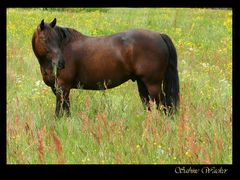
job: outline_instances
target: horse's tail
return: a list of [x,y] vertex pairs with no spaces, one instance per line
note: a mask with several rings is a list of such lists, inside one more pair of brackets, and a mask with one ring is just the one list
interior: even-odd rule
[[161,36],[165,42],[168,48],[169,54],[169,60],[167,69],[165,77],[163,83],[163,94],[165,95],[163,105],[170,111],[167,111],[171,113],[176,111],[179,104],[179,79],[177,65],[177,54],[176,49],[172,41],[169,36],[165,35],[166,34],[161,34]]

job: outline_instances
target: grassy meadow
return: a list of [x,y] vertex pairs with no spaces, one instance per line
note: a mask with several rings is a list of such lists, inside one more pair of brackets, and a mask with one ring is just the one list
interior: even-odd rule
[[[9,9],[7,11],[7,132],[7,164],[14,164],[232,164],[232,159],[232,11],[216,9],[187,9],[147,8],[73,9]],[[107,35],[135,28],[144,28],[167,34],[171,37],[177,49],[181,99],[179,113],[171,118],[158,111],[145,112],[139,97],[136,82],[129,81],[116,88],[104,91],[71,90],[70,99],[72,116],[55,119],[55,97],[50,88],[43,83],[38,62],[32,50],[31,42],[32,34],[43,18],[47,23],[57,17],[57,25],[73,28],[89,36]]]

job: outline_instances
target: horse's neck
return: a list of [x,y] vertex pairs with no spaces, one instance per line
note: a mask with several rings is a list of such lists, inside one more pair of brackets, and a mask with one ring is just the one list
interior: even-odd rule
[[66,28],[67,31],[68,29],[68,31],[71,35],[72,36],[77,39],[80,39],[85,37],[85,35],[78,31],[74,29],[70,28]]
[[65,38],[63,39],[61,44],[61,48],[65,48],[66,46],[67,45],[75,42],[81,40],[79,41],[86,39],[87,37],[87,36],[79,32],[74,29],[70,28],[65,28],[65,30],[66,32],[64,33],[67,33]]

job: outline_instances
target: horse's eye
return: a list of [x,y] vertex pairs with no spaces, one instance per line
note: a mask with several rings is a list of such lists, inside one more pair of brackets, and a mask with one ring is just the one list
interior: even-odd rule
[[43,42],[44,41],[47,41],[48,40],[48,36],[44,34],[42,37]]
[[41,40],[45,41],[46,40],[46,36],[44,34],[40,34],[39,37]]

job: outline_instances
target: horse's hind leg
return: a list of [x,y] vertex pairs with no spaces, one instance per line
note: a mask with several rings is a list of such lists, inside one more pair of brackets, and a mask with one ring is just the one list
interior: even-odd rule
[[161,86],[158,84],[146,84],[147,89],[150,97],[150,100],[154,102],[155,103],[156,103],[157,110],[158,108],[159,110],[160,100]]
[[144,107],[145,109],[147,106],[148,110],[150,110],[150,106],[149,102],[150,98],[149,100],[149,94],[147,88],[143,82],[141,81],[143,80],[138,79],[137,82],[139,94]]
[[171,105],[169,101],[167,101],[166,96],[166,95],[161,88],[161,85],[155,84],[157,85],[149,85],[147,84],[146,86],[148,90],[151,101],[152,100],[156,103],[157,107],[158,110],[160,107],[160,102],[163,106],[163,110],[166,115],[171,115],[173,110],[172,109]]

